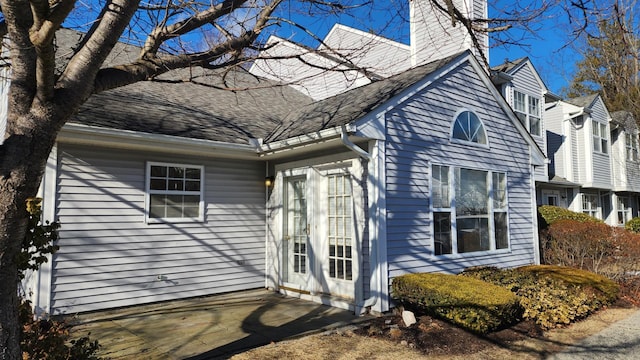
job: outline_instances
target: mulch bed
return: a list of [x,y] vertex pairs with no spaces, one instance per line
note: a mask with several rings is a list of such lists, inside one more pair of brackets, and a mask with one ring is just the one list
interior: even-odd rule
[[491,345],[503,345],[528,338],[539,338],[543,336],[542,330],[532,321],[524,321],[509,328],[484,335],[478,335],[464,330],[444,321],[427,316],[419,316],[416,323],[406,328],[400,315],[389,315],[373,319],[367,322],[353,332],[358,335],[374,337],[393,341],[415,349],[426,355],[459,355],[475,353]]

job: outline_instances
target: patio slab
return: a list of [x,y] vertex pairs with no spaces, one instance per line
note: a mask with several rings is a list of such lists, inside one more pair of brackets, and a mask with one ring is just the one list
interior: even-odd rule
[[194,360],[227,358],[237,353],[259,346],[361,321],[367,318],[355,316],[352,312],[283,296],[268,290],[260,289],[213,296],[90,313],[67,317],[67,321],[73,324],[72,333],[76,338],[89,334],[101,344],[100,356],[115,360],[140,359],[185,359]]

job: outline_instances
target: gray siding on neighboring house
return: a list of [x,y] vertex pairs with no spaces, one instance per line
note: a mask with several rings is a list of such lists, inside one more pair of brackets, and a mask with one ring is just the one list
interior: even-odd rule
[[[530,156],[528,145],[469,65],[465,63],[421,92],[394,109],[387,116],[386,182],[387,190],[387,233],[389,276],[394,277],[407,272],[457,272],[469,266],[480,265],[513,266],[534,263],[532,212]],[[470,253],[452,257],[433,257],[432,217],[429,206],[430,163],[485,170],[507,172],[511,251]],[[489,137],[490,148],[454,143],[450,142],[451,125],[457,112],[464,108],[475,111],[484,123]]]
[[[612,187],[611,158],[610,159],[611,141],[610,132],[607,131],[608,142],[609,150],[607,154],[603,154],[594,152],[593,157],[593,186],[602,188],[611,189]],[[591,115],[592,119],[600,123],[607,124],[607,129],[609,129],[608,125],[609,121],[609,115],[603,102],[599,96],[598,99],[591,107],[592,112]],[[586,134],[584,135],[592,136],[592,134]]]
[[[522,93],[538,98],[539,100],[541,123],[541,136],[532,135],[533,138],[545,155],[547,155],[547,150],[545,133],[546,133],[544,117],[545,115],[543,110],[544,102],[543,90],[531,68],[528,64],[521,66],[512,74],[513,78],[512,83],[514,89]],[[535,169],[536,180],[548,180],[548,168],[545,166],[540,166]]]
[[[182,158],[165,154],[147,154],[96,148],[91,149],[61,145],[59,150],[58,204],[57,217],[62,225],[60,235],[60,251],[54,255],[51,310],[53,314],[79,312],[254,288],[264,286],[264,248],[265,226],[264,193],[264,165],[257,162],[232,161],[195,158]],[[146,224],[144,220],[146,161],[152,161],[205,166],[205,223]]]
[[593,186],[596,187],[610,189],[612,187],[611,160],[609,154],[593,153]]

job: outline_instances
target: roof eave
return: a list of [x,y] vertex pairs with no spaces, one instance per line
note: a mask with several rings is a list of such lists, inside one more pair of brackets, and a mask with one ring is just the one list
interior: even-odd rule
[[99,127],[67,122],[58,135],[57,141],[61,143],[109,147],[129,150],[163,152],[169,151],[174,154],[179,154],[205,156],[212,156],[239,159],[258,159],[257,146],[249,144],[238,144],[208,140],[165,135]]

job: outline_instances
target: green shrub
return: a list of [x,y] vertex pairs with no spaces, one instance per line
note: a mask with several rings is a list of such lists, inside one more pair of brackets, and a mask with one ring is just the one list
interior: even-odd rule
[[618,284],[600,275],[573,268],[554,266],[538,265],[540,266],[528,266],[515,269],[498,269],[494,267],[473,268],[465,270],[462,275],[482,280],[505,288],[515,293],[518,297],[521,305],[524,309],[523,318],[533,321],[545,329],[562,326],[583,318],[602,307],[614,301],[618,294]]
[[561,207],[546,205],[538,207],[538,213],[542,219],[547,224],[540,224],[542,228],[544,228],[549,225],[551,225],[560,220],[573,220],[581,222],[592,222],[603,223],[603,221],[599,219],[595,218],[583,213],[578,213]]
[[515,323],[521,319],[522,310],[515,295],[509,291],[479,280],[454,275],[422,273],[418,274],[409,274],[394,278],[392,285],[392,296],[404,305],[443,319],[476,333],[486,333]]
[[636,217],[626,222],[625,227],[626,230],[636,233],[640,233],[640,217]]

